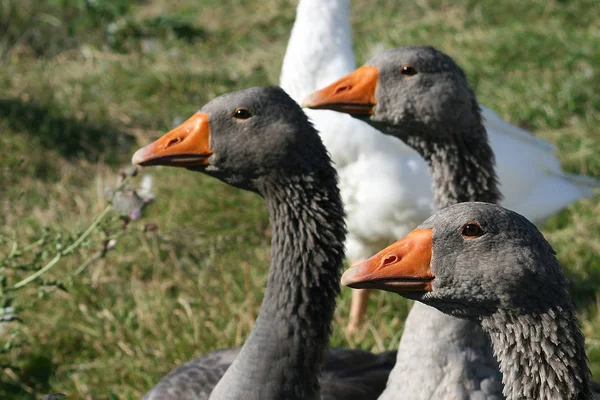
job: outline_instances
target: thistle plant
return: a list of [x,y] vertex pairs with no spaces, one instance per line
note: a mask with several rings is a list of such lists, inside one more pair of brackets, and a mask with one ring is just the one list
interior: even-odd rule
[[[155,230],[157,225],[138,223],[143,208],[155,198],[151,193],[151,181],[149,176],[143,177],[141,188],[135,189],[131,186],[137,173],[136,169],[130,168],[120,172],[115,186],[107,191],[107,206],[93,218],[86,228],[78,232],[66,232],[60,228],[45,227],[39,232],[37,240],[24,244],[20,242],[18,232],[14,231],[8,235],[0,233],[0,338],[0,365],[11,378],[19,384],[18,366],[12,365],[9,355],[10,350],[21,347],[29,340],[20,327],[29,323],[21,317],[24,310],[32,308],[40,301],[52,301],[51,294],[56,291],[68,291],[78,277],[91,265],[96,261],[103,258],[116,247],[120,238],[134,232]],[[67,270],[55,268],[68,258],[84,260]]]

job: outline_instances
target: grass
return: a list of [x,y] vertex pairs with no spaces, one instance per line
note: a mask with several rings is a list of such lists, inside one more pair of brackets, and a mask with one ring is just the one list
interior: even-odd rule
[[[35,242],[45,227],[68,236],[80,233],[106,205],[105,187],[113,184],[119,167],[126,165],[137,145],[148,143],[218,94],[255,85],[275,84],[294,17],[295,1],[287,0],[123,1],[55,0],[47,2],[0,0],[0,85],[0,146],[0,234],[10,237],[15,231],[20,244]],[[235,190],[202,175],[180,170],[153,168],[157,200],[144,214],[144,221],[157,223],[159,230],[148,234],[129,226],[115,249],[88,267],[65,291],[54,291],[21,312],[22,324],[13,324],[22,343],[1,356],[5,369],[0,378],[0,398],[34,399],[47,392],[60,391],[75,399],[129,399],[138,398],[174,366],[212,349],[241,344],[251,328],[264,290],[269,254],[268,220],[261,199],[255,195]],[[596,67],[600,62],[600,5],[596,0],[506,2],[424,0],[407,4],[392,0],[353,2],[353,27],[358,60],[363,62],[377,45],[433,44],[453,56],[464,68],[482,102],[513,122],[556,144],[564,169],[600,178],[600,76]],[[592,372],[600,380],[600,317],[597,290],[600,280],[600,199],[582,200],[550,219],[543,228],[574,282],[572,289],[586,337]],[[362,335],[354,339],[343,334],[350,294],[344,289],[336,319],[332,344],[378,350],[396,347],[409,304],[396,296],[380,293],[370,305],[371,319]],[[62,261],[46,275],[57,280],[76,270],[90,249],[82,249],[78,254]],[[35,289],[23,290],[16,302],[23,305],[40,294]],[[0,258],[9,252],[10,242],[0,244]]]

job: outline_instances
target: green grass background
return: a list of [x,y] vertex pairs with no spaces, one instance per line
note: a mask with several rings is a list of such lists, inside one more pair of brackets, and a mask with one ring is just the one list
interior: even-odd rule
[[[75,0],[0,0],[0,232],[27,243],[36,240],[44,226],[70,234],[81,231],[105,205],[104,187],[113,183],[118,168],[127,164],[135,148],[154,139],[219,94],[251,86],[277,84],[280,67],[294,17],[296,1],[252,0],[109,1]],[[132,231],[119,241],[117,248],[79,275],[67,292],[54,292],[23,313],[19,334],[27,339],[24,345],[5,354],[0,379],[1,398],[34,399],[47,392],[62,391],[74,399],[137,399],[172,368],[193,357],[215,349],[243,343],[256,317],[266,280],[270,241],[267,214],[259,196],[233,189],[200,174],[175,169],[153,168],[157,200],[145,213],[144,220],[158,223],[159,231],[151,234]],[[429,43],[452,55],[465,70],[481,101],[510,121],[555,144],[565,170],[600,178],[600,3],[595,0],[440,1],[353,0],[352,21],[358,62],[364,61],[376,47]],[[577,303],[593,373],[600,380],[600,324],[597,289],[600,282],[600,195],[579,202],[553,217],[543,227],[574,283],[571,291]],[[396,348],[409,304],[397,296],[378,292],[369,306],[371,318],[358,337],[344,335],[350,292],[344,289],[336,316],[332,344],[376,350]],[[82,261],[76,257],[63,261],[48,275],[59,277],[74,270]],[[10,245],[0,243],[0,257],[8,252]],[[24,290],[20,296],[36,296],[36,291]]]

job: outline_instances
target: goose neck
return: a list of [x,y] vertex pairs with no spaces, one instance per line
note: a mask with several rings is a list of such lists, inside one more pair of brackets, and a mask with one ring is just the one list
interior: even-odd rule
[[503,377],[504,391],[507,400],[526,399],[591,399],[590,372],[587,366],[587,358],[585,353],[583,336],[577,325],[572,305],[568,302],[564,304],[553,306],[542,312],[520,313],[516,311],[506,312],[500,311],[482,320],[482,327],[490,336],[495,355],[499,363]]
[[[256,324],[240,353],[211,395],[211,399],[231,399],[236,398],[259,399],[316,399],[320,396],[317,376],[330,334],[336,296],[339,292],[339,280],[343,257],[343,244],[345,236],[344,213],[336,182],[335,173],[332,168],[331,178],[325,180],[312,176],[279,179],[275,182],[263,182],[259,189],[267,204],[272,230],[272,252],[267,287]],[[270,383],[257,387],[257,382]]]
[[280,84],[296,102],[300,103],[307,96],[314,91],[329,84],[342,76],[351,72],[356,66],[352,46],[350,19],[350,0],[301,0],[298,5],[294,24],[283,61],[280,79]]
[[502,197],[500,193],[498,179],[495,169],[495,157],[487,138],[485,128],[481,125],[472,130],[465,132],[447,132],[437,136],[438,140],[431,140],[428,135],[419,135],[407,137],[407,143],[421,154],[429,165],[432,176],[432,184],[434,199],[434,208],[438,210],[460,202],[480,201],[492,203],[498,203]]

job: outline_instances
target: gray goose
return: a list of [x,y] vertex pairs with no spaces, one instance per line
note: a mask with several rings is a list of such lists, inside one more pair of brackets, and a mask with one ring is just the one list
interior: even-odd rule
[[181,167],[207,174],[238,188],[255,192],[264,198],[272,227],[272,256],[267,287],[256,324],[242,348],[221,350],[193,359],[165,376],[144,398],[149,399],[320,399],[375,399],[383,389],[388,375],[394,363],[395,352],[376,355],[362,351],[339,349],[327,350],[336,297],[340,289],[339,280],[344,252],[343,245],[346,232],[343,208],[337,184],[337,176],[318,134],[298,105],[279,87],[249,89],[220,96],[210,102],[188,120],[153,143],[137,151],[131,163],[142,166],[159,165]]
[[381,289],[393,292],[435,308],[448,315],[473,321],[489,336],[503,376],[504,394],[508,400],[527,399],[564,399],[581,400],[593,398],[583,336],[578,326],[572,303],[567,290],[567,281],[553,249],[533,223],[521,215],[493,204],[473,202],[457,204],[437,212],[407,236],[360,264],[355,265],[344,273],[342,283],[352,287]]
[[[344,112],[368,122],[383,133],[397,137],[419,152],[428,164],[431,172],[434,206],[438,210],[460,202],[477,201],[496,203],[501,199],[495,168],[495,161],[482,120],[477,99],[463,72],[449,56],[431,47],[402,47],[382,52],[357,70],[309,96],[303,103],[306,107]],[[417,302],[409,312],[399,346],[396,364],[390,375],[387,386],[380,399],[391,400],[400,397],[414,399],[448,398],[455,399],[502,399],[502,378],[487,335],[472,321],[454,318]]]

